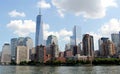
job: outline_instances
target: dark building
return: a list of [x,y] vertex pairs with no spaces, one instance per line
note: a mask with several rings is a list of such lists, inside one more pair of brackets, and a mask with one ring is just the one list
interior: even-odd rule
[[57,45],[53,42],[50,46],[50,50],[51,60],[53,60],[58,57],[59,57],[59,54],[58,45]]
[[37,46],[36,49],[36,61],[40,62],[44,62],[44,60],[46,57],[46,47],[41,45],[39,46]]
[[89,35],[90,34],[85,34],[83,37],[83,55],[88,56],[92,56],[93,58],[94,54],[94,43],[93,36]]

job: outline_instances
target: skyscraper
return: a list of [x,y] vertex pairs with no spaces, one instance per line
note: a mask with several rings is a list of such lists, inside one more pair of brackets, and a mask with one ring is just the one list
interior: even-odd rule
[[120,51],[120,41],[119,34],[115,33],[113,33],[112,35],[111,33],[111,38],[113,43],[115,44],[115,48],[118,54]]
[[11,41],[11,56],[12,60],[15,60],[15,52],[17,45],[17,38],[12,38]]
[[70,45],[74,45],[72,46],[77,45],[78,45],[78,42],[79,44],[81,40],[81,36],[80,27],[75,25],[73,29],[73,34],[70,38]]
[[98,42],[100,55],[101,57],[103,53],[104,52],[102,46],[102,44],[108,41],[110,39],[106,37],[103,37],[99,39]]
[[41,19],[42,16],[40,12],[38,16],[37,14],[36,25],[36,32],[35,45],[36,46],[44,45],[43,36],[43,28],[42,17]]
[[116,53],[115,47],[114,43],[109,40],[108,40],[104,42],[103,42],[100,47],[101,47],[101,51],[103,51],[99,54],[103,57],[113,57]]
[[56,36],[52,35],[48,36],[46,43],[47,46],[49,46],[53,43],[56,43],[54,44],[58,45],[58,41]]
[[29,60],[29,48],[25,46],[17,46],[16,49],[16,63],[18,64],[23,61],[24,61],[28,62]]
[[94,43],[93,36],[89,35],[90,34],[85,34],[83,37],[83,54],[86,56],[94,56]]

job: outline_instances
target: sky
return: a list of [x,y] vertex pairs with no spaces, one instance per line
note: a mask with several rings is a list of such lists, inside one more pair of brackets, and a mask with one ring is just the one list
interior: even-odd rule
[[35,33],[36,21],[36,17],[39,13],[39,9],[41,6],[41,11],[44,28],[44,39],[47,39],[47,36],[52,34],[53,35],[57,36],[59,44],[59,48],[62,52],[64,50],[64,46],[65,44],[70,42],[70,37],[72,34],[73,29],[74,25],[76,25],[80,26],[81,34],[82,35],[87,33],[88,34],[93,35],[94,39],[95,50],[99,49],[98,48],[98,39],[101,37],[108,37],[110,38],[111,33],[118,33],[120,30],[120,0],[11,0],[2,0],[0,3],[0,52],[2,49],[2,45],[3,47],[4,43],[10,43],[10,39],[13,38],[24,37],[28,36],[31,37],[35,42]]

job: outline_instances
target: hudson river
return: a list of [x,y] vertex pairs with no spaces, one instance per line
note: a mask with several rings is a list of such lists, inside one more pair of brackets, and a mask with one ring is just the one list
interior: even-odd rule
[[55,67],[47,66],[37,66],[39,67],[35,66],[0,66],[0,74],[120,74],[120,66],[59,66]]

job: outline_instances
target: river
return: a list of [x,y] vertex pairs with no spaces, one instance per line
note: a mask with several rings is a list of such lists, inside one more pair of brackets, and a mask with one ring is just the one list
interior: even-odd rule
[[0,74],[120,74],[120,66],[59,66],[55,67],[47,66],[0,66]]

